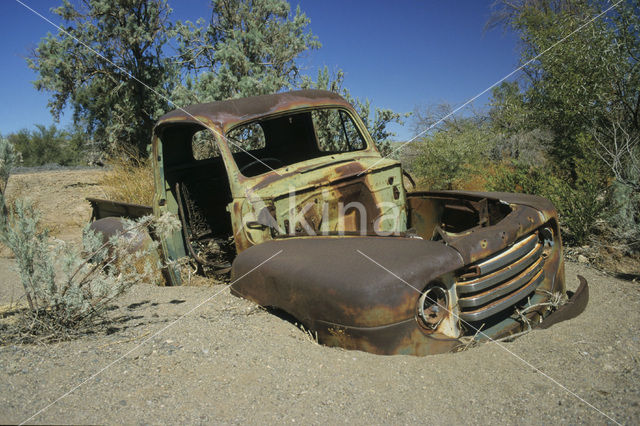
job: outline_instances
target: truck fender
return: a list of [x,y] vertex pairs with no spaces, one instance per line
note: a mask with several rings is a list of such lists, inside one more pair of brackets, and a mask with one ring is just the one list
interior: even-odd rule
[[148,230],[146,228],[127,231],[126,221],[122,218],[116,217],[107,217],[105,218],[96,220],[90,224],[89,229],[102,235],[102,241],[106,243],[112,237],[118,234],[124,234],[132,243],[131,247],[129,251],[132,253],[145,248],[152,244],[152,240]]

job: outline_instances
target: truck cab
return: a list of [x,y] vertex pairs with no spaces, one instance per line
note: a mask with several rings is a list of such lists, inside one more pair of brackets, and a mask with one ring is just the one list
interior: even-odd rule
[[311,90],[200,105],[172,112],[159,120],[154,133],[153,152],[156,190],[153,209],[160,212],[169,211],[179,216],[183,222],[183,232],[165,243],[171,258],[191,255],[204,270],[225,270],[235,255],[253,246],[274,238],[304,235],[357,234],[399,235],[407,231],[406,196],[400,163],[382,158],[358,115],[343,98],[331,92]]

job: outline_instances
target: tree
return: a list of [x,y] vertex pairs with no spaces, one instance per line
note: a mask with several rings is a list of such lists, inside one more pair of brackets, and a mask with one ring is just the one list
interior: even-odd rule
[[300,77],[297,59],[304,52],[322,46],[307,28],[310,21],[297,7],[295,14],[291,14],[289,2],[283,0],[212,0],[212,13],[208,23],[201,19],[194,22],[177,22],[178,58],[186,73],[183,84],[176,89],[174,96],[186,103],[207,102],[263,94],[268,94],[295,87]]
[[363,101],[354,97],[350,94],[349,90],[344,87],[344,72],[340,69],[332,76],[327,66],[319,70],[315,81],[307,75],[303,77],[299,87],[306,89],[315,89],[328,90],[339,94],[352,105],[364,123],[381,153],[384,157],[392,153],[390,145],[391,139],[395,134],[387,127],[392,123],[403,124],[403,119],[411,114],[401,114],[388,109],[375,108],[373,115],[371,109],[371,103],[369,99]]
[[[592,0],[499,0],[495,22],[501,23],[516,31],[520,36],[522,44],[521,62],[527,65],[524,69],[527,78],[522,86],[522,108],[529,112],[529,126],[549,129],[552,134],[549,152],[555,172],[565,180],[590,203],[593,198],[610,197],[609,204],[615,208],[608,216],[609,224],[629,241],[635,239],[636,248],[640,246],[640,5],[635,0],[626,0],[613,7],[611,3]],[[591,212],[587,216],[593,224],[597,216]],[[585,173],[585,165],[589,165],[590,174]],[[587,235],[588,226],[582,229],[582,234]]]
[[495,135],[495,145],[492,152],[494,159],[515,162],[524,166],[542,166],[546,164],[549,150],[552,145],[554,134],[547,126],[532,119],[533,112],[527,101],[525,94],[521,91],[518,81],[504,82],[493,89],[490,101],[490,107],[487,118]]
[[[640,6],[635,1],[625,1],[593,22],[584,25],[612,5],[605,3],[583,0],[522,0],[514,2],[501,2],[500,15],[504,22],[520,34],[523,48],[521,60],[524,64],[543,53],[538,59],[528,64],[525,70],[529,80],[525,87],[527,104],[532,113],[532,120],[549,128],[556,134],[551,152],[558,162],[565,162],[575,166],[573,159],[581,153],[577,140],[586,133],[598,141],[596,155],[610,158],[609,152],[619,154],[617,159],[609,158],[610,163],[616,165],[617,174],[623,182],[631,183],[639,177],[633,174],[638,168],[638,145],[624,144],[624,149],[619,149],[620,135],[625,133],[632,142],[640,136]],[[631,176],[622,176],[620,168],[625,168]]]
[[[301,77],[299,59],[303,53],[322,46],[308,28],[310,21],[298,7],[293,14],[287,0],[211,0],[212,12],[210,19],[172,24],[169,19],[170,10],[166,0],[82,0],[81,7],[76,8],[68,0],[64,0],[63,5],[53,11],[65,21],[65,29],[54,36],[50,35],[41,41],[28,63],[40,75],[34,83],[38,90],[49,91],[52,95],[49,105],[56,119],[68,105],[72,107],[74,120],[103,150],[121,145],[136,148],[139,154],[144,154],[156,118],[168,109],[196,103],[272,93],[300,87],[328,87],[328,80],[315,82]],[[338,90],[354,103],[374,138],[380,142],[384,154],[391,134],[387,124],[401,121],[401,115],[387,109],[372,110],[369,101],[354,100],[342,86],[342,74],[339,75]],[[177,54],[168,58],[163,49],[169,40],[177,42]],[[170,106],[166,98],[171,97],[174,104]]]
[[430,190],[445,189],[468,189],[477,182],[473,181],[486,176],[486,167],[496,140],[496,136],[493,132],[486,116],[477,114],[473,116],[460,118],[452,117],[441,120],[451,113],[451,107],[447,103],[421,109],[417,108],[415,112],[414,127],[422,130],[435,126],[428,134],[412,143],[412,160],[411,170]]
[[28,60],[28,65],[38,73],[38,79],[33,83],[38,90],[50,92],[52,96],[48,104],[52,114],[57,120],[67,105],[73,109],[73,120],[106,149],[115,147],[119,144],[136,147],[140,153],[145,152],[155,120],[162,112],[168,109],[167,102],[154,91],[166,96],[173,87],[176,75],[171,63],[161,51],[171,34],[170,11],[166,0],[82,0],[79,7],[73,6],[69,0],[64,0],[62,5],[52,11],[64,21],[62,30],[43,39]]

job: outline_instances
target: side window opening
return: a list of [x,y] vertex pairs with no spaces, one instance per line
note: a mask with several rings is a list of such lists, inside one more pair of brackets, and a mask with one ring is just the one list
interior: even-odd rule
[[365,148],[365,143],[359,131],[348,114],[343,111],[336,109],[327,109],[325,110],[316,110],[312,112],[312,117],[317,136],[319,150],[325,152],[346,152],[360,150]]

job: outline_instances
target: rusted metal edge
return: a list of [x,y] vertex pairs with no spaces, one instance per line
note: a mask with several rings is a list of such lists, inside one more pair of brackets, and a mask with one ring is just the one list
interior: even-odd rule
[[376,327],[368,327],[346,326],[324,321],[316,321],[315,326],[320,341],[327,346],[336,346],[351,350],[359,350],[381,355],[407,355],[424,356],[457,351],[464,345],[463,341],[436,333],[427,334],[420,330],[415,317],[397,323]]
[[577,277],[580,282],[579,286],[575,293],[570,297],[568,302],[557,310],[545,318],[538,326],[537,328],[546,329],[560,322],[574,318],[581,314],[587,307],[589,298],[589,290],[587,281],[582,275],[577,275]]
[[92,215],[90,220],[93,221],[109,217],[126,217],[132,219],[138,218],[147,215],[153,214],[153,207],[138,204],[122,202],[117,202],[110,200],[89,197],[85,199],[90,203],[92,210]]
[[346,100],[336,93],[323,90],[300,90],[289,92],[228,100],[209,103],[197,104],[174,110],[160,117],[155,127],[157,129],[165,125],[179,121],[200,124],[199,119],[218,124],[221,129],[230,128],[238,123],[250,121],[282,112],[288,112],[294,109],[300,109],[318,106],[333,105],[347,108],[351,108]]

